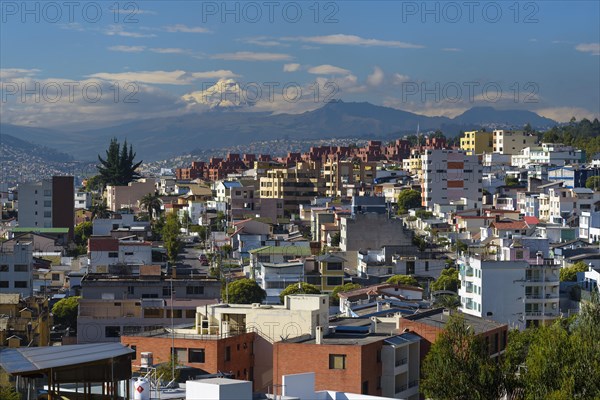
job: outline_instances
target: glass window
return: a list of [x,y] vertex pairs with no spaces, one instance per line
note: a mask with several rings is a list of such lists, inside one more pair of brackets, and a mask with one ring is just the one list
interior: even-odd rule
[[329,369],[346,369],[346,355],[333,354],[329,354]]

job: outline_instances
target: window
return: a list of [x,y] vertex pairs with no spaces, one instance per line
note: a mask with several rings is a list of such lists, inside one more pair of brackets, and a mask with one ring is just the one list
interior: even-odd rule
[[231,347],[229,346],[228,345],[225,349],[225,361],[231,361]]
[[343,284],[343,277],[341,276],[337,277],[327,277],[326,283],[327,281],[327,286],[338,286]]
[[328,263],[327,266],[327,270],[332,271],[342,270],[342,263]]
[[187,286],[186,289],[186,294],[191,295],[200,295],[204,294],[204,287],[202,286]]
[[187,357],[188,353],[186,348],[175,348],[175,354],[176,358],[179,363],[184,363],[188,362]]
[[196,313],[195,310],[186,310],[185,313],[185,317],[188,318],[195,318]]
[[168,296],[166,297],[171,296],[171,290],[170,286],[163,286],[162,291],[162,293],[163,297]]
[[116,338],[120,337],[120,327],[118,326],[109,326],[105,327],[105,337],[108,338]]
[[44,207],[51,207],[52,205],[50,200],[45,200],[44,203]]
[[259,263],[260,262],[270,262],[270,256],[268,255],[258,255],[257,259]]
[[51,216],[51,211],[44,211],[44,217],[47,218],[51,218],[52,214]]
[[9,266],[7,265],[0,265],[0,272],[8,272],[9,270]]
[[28,286],[28,282],[26,281],[15,281],[14,283],[14,287],[17,288],[27,288]]
[[8,288],[9,286],[9,281],[0,281],[0,288]]
[[137,346],[135,345],[130,345],[129,347],[135,352],[133,353],[132,354],[132,360],[136,360],[137,356]]
[[52,276],[52,281],[59,281],[60,279],[60,274],[56,273],[53,273]]
[[125,256],[133,256],[134,254],[134,252],[125,252]]
[[144,317],[147,318],[162,318],[163,314],[161,309],[156,308],[156,309],[151,308],[148,308],[144,309]]
[[108,255],[109,258],[118,258],[118,252],[109,252]]
[[368,381],[364,381],[362,385],[362,394],[368,394],[369,388]]
[[346,355],[333,354],[329,354],[329,369],[346,369]]
[[14,272],[28,272],[28,265],[19,264],[15,264],[14,267]]
[[127,289],[127,294],[132,295],[134,294],[135,287],[133,286],[128,286]]

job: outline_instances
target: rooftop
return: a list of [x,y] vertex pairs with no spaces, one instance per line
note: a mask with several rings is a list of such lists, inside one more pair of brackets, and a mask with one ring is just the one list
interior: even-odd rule
[[[405,320],[420,322],[421,323],[441,329],[444,329],[446,325],[449,321],[452,314],[456,313],[456,311],[452,312],[448,312],[442,308],[439,308],[404,317]],[[458,312],[464,319],[466,324],[472,328],[477,335],[507,325],[466,314]]]

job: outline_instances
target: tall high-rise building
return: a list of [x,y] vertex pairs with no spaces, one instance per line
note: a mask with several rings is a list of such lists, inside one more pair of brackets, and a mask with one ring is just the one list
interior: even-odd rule
[[462,150],[440,149],[432,149],[426,151],[422,156],[422,205],[431,210],[435,204],[448,204],[452,201],[466,198],[475,202],[475,208],[481,206],[482,198],[482,165],[477,155],[468,155]]
[[73,176],[53,176],[52,178],[43,180],[39,182],[19,184],[18,189],[19,198],[18,207],[18,218],[19,226],[25,228],[69,228],[69,237],[72,238],[73,232],[75,215],[74,208],[74,180]]

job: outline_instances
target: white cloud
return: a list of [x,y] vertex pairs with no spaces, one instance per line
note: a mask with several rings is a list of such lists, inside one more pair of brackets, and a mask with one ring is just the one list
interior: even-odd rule
[[155,53],[164,54],[189,54],[189,50],[184,49],[180,48],[150,48],[149,50]]
[[460,52],[463,50],[459,48],[443,48],[442,51],[449,52]]
[[238,39],[238,41],[249,44],[266,47],[289,47],[289,45],[273,39],[266,36],[260,36],[256,37],[253,37]]
[[21,78],[35,76],[41,70],[37,69],[32,69],[10,68],[0,69],[0,80],[3,80],[17,78]]
[[173,25],[165,26],[164,29],[168,32],[175,33],[179,32],[184,33],[208,33],[212,32],[208,29],[203,27],[194,26],[196,27],[190,27],[186,25],[182,24],[177,24]]
[[241,51],[243,52],[228,53],[216,54],[210,57],[213,59],[216,59],[234,61],[286,61],[291,60],[294,58],[288,54],[276,53],[267,53],[255,52]]
[[382,84],[384,79],[384,73],[382,69],[377,66],[375,66],[372,74],[368,75],[367,79],[367,83],[372,86],[378,86]]
[[125,31],[122,26],[118,25],[110,25],[103,33],[109,36],[118,36],[136,38],[145,38],[156,37],[156,34],[144,34],[142,33]]
[[394,73],[392,77],[392,83],[396,85],[406,82],[410,80],[410,77],[407,75],[400,74],[398,73]]
[[586,109],[578,107],[549,107],[535,110],[536,113],[544,117],[552,119],[559,122],[568,122],[573,116],[578,120],[585,118],[592,120],[600,117],[597,113],[594,113]]
[[132,46],[116,45],[118,46],[112,46],[107,48],[112,51],[131,53],[143,52],[145,50],[145,46]]
[[284,64],[283,71],[286,72],[294,72],[299,70],[301,65],[298,63],[291,63],[287,64]]
[[308,71],[309,73],[319,75],[346,75],[352,73],[349,70],[339,67],[327,64],[323,64],[325,65],[321,65],[309,68]]
[[327,45],[340,45],[363,46],[370,47],[372,46],[398,48],[422,48],[425,46],[405,42],[364,38],[355,35],[339,34],[333,34],[335,35],[315,36],[285,37],[281,40],[292,41],[298,41],[306,43],[322,44]]
[[201,79],[217,79],[229,77],[236,77],[237,75],[231,71],[227,70],[221,70],[201,72],[188,72],[181,70],[173,71],[141,71],[117,73],[95,73],[87,77],[101,79],[111,81],[116,81],[139,82],[153,84],[185,85],[190,84],[194,81]]
[[592,55],[596,55],[594,56],[600,55],[600,43],[581,43],[583,44],[578,44],[575,48],[577,51],[590,53]]

